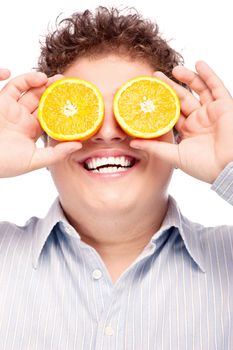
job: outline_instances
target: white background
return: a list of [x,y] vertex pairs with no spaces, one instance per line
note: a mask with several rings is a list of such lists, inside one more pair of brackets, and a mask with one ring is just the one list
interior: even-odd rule
[[[42,0],[37,2],[22,0],[18,2],[14,0],[1,1],[0,10],[0,67],[7,67],[11,69],[13,75],[21,74],[30,71],[36,64],[39,53],[39,41],[46,34],[48,26],[53,28],[57,15],[63,13],[62,18],[74,12],[83,10],[87,8],[93,9],[99,5],[113,5],[122,7],[129,6],[134,7],[146,17],[156,20],[159,25],[163,37],[170,41],[170,45],[177,50],[184,56],[187,67],[194,69],[195,62],[200,59],[206,60],[216,71],[223,80],[228,89],[233,93],[233,77],[232,64],[233,60],[232,37],[232,11],[230,7],[230,1],[223,0],[214,2],[213,0],[191,1],[184,0],[168,1],[145,0],[125,1],[98,1],[90,0],[80,1],[63,0],[49,1]],[[48,171],[43,169],[32,173],[15,178],[5,179],[0,179],[0,220],[9,220],[21,225],[31,216],[44,216],[57,194]],[[192,220],[209,226],[221,224],[233,224],[233,209],[212,191],[209,185],[196,180],[176,170],[170,186],[170,192],[176,199],[183,213]]]

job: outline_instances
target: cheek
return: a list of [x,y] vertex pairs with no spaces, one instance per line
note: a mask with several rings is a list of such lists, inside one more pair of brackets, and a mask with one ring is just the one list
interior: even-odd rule
[[170,143],[174,143],[175,141],[174,137],[174,133],[173,128],[172,130],[165,134],[157,138],[158,141],[166,142]]
[[[173,171],[173,167],[169,164],[161,159],[159,159],[155,157],[152,156],[152,160],[153,166],[158,176],[162,178],[166,183],[166,179],[169,178],[169,180]],[[170,143],[175,143],[175,140],[173,130],[172,130],[167,133],[157,138],[158,141]]]
[[[150,159],[150,164],[147,170],[147,177],[145,180],[149,188],[149,182],[152,188],[156,189],[154,190],[156,191],[161,191],[166,190],[170,182],[173,171],[173,168],[169,163],[157,158],[157,157],[152,155]],[[166,142],[172,142],[172,139],[168,140],[170,141],[166,140]]]
[[[64,172],[63,170],[64,164],[63,162],[58,162],[46,168],[49,170],[52,177],[55,183],[58,182],[59,182],[60,178]],[[59,141],[54,139],[47,136],[47,142],[45,146],[46,147],[54,147],[61,142]],[[60,173],[60,177],[59,175]]]
[[46,146],[52,146],[53,147],[60,143],[59,141],[51,138],[52,137],[47,136],[47,142]]

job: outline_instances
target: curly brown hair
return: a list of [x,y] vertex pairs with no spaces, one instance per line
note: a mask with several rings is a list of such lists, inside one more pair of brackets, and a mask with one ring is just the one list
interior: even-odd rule
[[148,19],[143,18],[134,8],[125,8],[123,11],[116,8],[108,8],[100,6],[92,12],[89,10],[75,13],[57,23],[55,32],[48,33],[43,44],[41,44],[41,54],[38,61],[38,65],[37,69],[45,73],[49,76],[59,73],[63,73],[77,58],[86,56],[93,57],[109,53],[114,53],[126,55],[133,59],[140,59],[146,61],[156,70],[160,70],[175,81],[172,75],[172,69],[179,64],[183,64],[183,57],[168,45],[168,42],[161,37],[157,24]]

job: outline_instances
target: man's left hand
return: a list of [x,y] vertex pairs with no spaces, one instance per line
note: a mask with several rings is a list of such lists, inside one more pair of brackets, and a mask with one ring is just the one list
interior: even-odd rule
[[196,178],[212,184],[227,164],[233,161],[233,99],[221,80],[209,66],[203,61],[196,62],[196,73],[182,66],[178,66],[173,69],[173,77],[189,86],[196,96],[187,89],[176,83],[160,72],[153,73],[155,76],[163,80],[172,86],[176,91],[180,100],[181,108],[181,115],[175,127],[179,134],[180,139],[178,144],[173,144],[156,140],[138,140],[131,141],[130,146],[153,153],[157,157],[158,157]]

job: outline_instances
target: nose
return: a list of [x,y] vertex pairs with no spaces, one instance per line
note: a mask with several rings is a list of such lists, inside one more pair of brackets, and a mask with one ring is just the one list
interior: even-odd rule
[[103,122],[100,128],[96,134],[91,138],[91,141],[95,143],[120,143],[124,141],[129,137],[121,128],[117,122],[115,118],[112,106],[110,107],[112,108],[107,108],[105,104],[105,113]]

